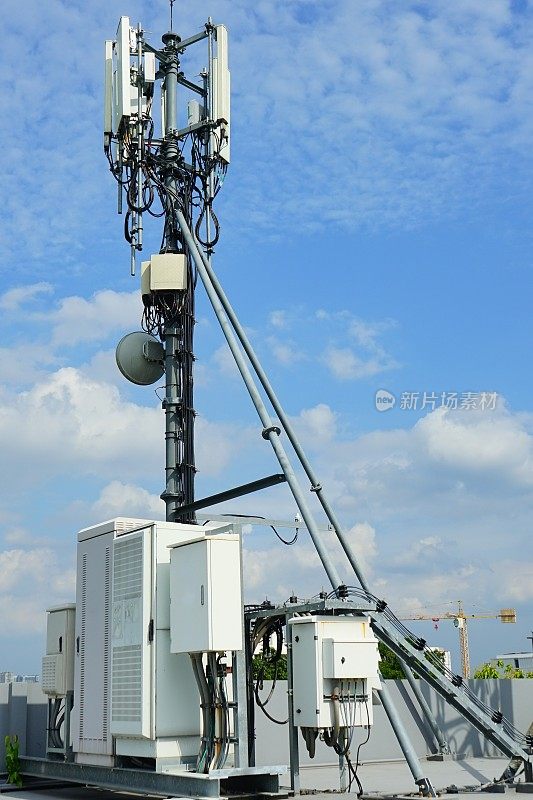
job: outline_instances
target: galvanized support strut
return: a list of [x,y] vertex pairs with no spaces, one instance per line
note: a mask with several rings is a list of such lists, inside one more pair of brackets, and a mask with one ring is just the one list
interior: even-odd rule
[[[286,478],[294,498],[333,588],[336,592],[342,585],[338,572],[332,562],[290,462],[280,439],[281,430],[272,420],[254,381],[224,309],[222,302],[206,268],[206,258],[192,234],[181,211],[176,210],[176,218],[205,288],[207,294],[238,368],[263,426],[262,437],[269,440]],[[412,754],[414,750],[397,712],[394,710],[394,731],[404,752]],[[434,791],[429,780],[422,775],[418,761],[412,760],[408,762],[416,783],[423,789],[426,795],[434,795]],[[384,700],[390,708],[394,708],[389,696]]]
[[288,458],[280,438],[281,431],[271,418],[257,388],[233,331],[229,323],[221,303],[206,271],[200,249],[189,228],[182,212],[176,208],[176,219],[203,283],[212,306],[256,410],[263,426],[262,437],[270,442],[308,530],[333,588],[336,591],[342,582],[326,548],[319,530],[309,508],[292,466]]
[[[361,567],[337,517],[325,494],[323,488],[296,435],[289,418],[285,412],[250,342],[213,269],[209,258],[197,247],[208,277],[239,341],[285,432],[301,465],[309,480],[311,491],[315,493],[331,525],[362,588],[366,591],[370,590]],[[437,742],[440,753],[449,753],[449,748],[447,741],[422,693],[409,665],[405,661],[402,666],[421,709]]]

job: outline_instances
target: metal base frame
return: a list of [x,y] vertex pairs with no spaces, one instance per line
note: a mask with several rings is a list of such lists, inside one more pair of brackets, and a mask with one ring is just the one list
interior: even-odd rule
[[286,766],[220,770],[205,774],[186,772],[176,774],[158,773],[149,770],[113,768],[36,758],[20,757],[22,774],[81,784],[90,785],[117,791],[126,791],[163,797],[212,798],[264,794],[286,796],[286,792],[280,793],[279,781],[280,775],[286,772]]

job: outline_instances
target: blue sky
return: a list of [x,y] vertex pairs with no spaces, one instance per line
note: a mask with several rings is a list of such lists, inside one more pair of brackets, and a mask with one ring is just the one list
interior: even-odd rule
[[[175,6],[175,28],[185,36],[201,28],[208,15],[229,26],[232,79],[232,161],[217,209],[223,226],[215,267],[273,380],[369,574],[374,589],[400,611],[444,612],[460,597],[474,614],[515,606],[520,620],[515,627],[482,620],[471,624],[472,662],[478,663],[499,651],[531,647],[525,637],[533,626],[533,560],[530,537],[533,496],[533,415],[531,365],[531,324],[533,69],[533,8],[526,2],[397,3],[375,0],[261,0],[202,0]],[[4,489],[0,497],[0,669],[39,672],[46,606],[74,596],[75,531],[112,515],[162,515],[163,419],[154,389],[128,386],[114,367],[114,348],[121,335],[140,326],[138,283],[129,277],[128,254],[115,208],[116,190],[101,149],[103,39],[113,37],[121,13],[142,22],[154,44],[167,27],[167,2],[6,2],[2,72],[6,89],[0,122],[3,207],[0,246],[3,280],[0,296],[0,448]],[[278,471],[201,290],[196,331],[199,495]],[[304,534],[288,553],[267,529],[246,535],[246,583],[250,600],[315,594],[326,580]],[[402,393],[436,394],[496,393],[495,409],[401,409]],[[286,491],[277,489],[228,505],[227,510],[293,518],[295,509]],[[373,398],[381,388],[395,395],[396,407],[379,414]],[[456,648],[456,632],[444,622],[433,641]],[[155,222],[147,236],[146,253],[156,252],[160,229]]]

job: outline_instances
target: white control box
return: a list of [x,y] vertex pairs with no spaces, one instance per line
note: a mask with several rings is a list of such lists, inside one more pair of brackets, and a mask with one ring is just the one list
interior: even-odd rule
[[187,286],[187,260],[185,254],[164,253],[151,256],[150,278],[150,291],[186,290]]
[[187,290],[187,260],[185,254],[166,253],[152,255],[150,260],[141,262],[141,294],[148,297],[151,292],[157,292],[183,290]]
[[378,650],[377,641],[371,629],[369,619],[365,617],[326,617],[311,616],[290,619],[292,644],[294,723],[298,727],[331,728],[338,722],[342,727],[371,725],[373,720],[372,701],[372,689],[380,687],[378,668]]
[[74,662],[76,605],[71,603],[47,609],[47,623],[46,654],[42,660],[42,687],[45,694],[55,697],[65,697],[68,692],[74,690]]
[[243,648],[241,566],[240,539],[238,535],[221,533],[178,544],[171,548],[170,590],[171,601],[170,616],[171,651],[179,653],[237,651]]

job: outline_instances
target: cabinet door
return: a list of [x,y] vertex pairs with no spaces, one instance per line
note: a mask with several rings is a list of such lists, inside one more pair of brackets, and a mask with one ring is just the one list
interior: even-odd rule
[[112,552],[113,535],[109,534],[80,542],[78,546],[77,580],[76,599],[77,606],[76,621],[75,687],[76,699],[72,715],[73,747],[76,752],[106,754],[114,752],[109,726],[109,686],[111,653],[110,642],[111,612]]
[[115,735],[141,736],[149,738],[151,733],[151,602],[152,592],[151,569],[151,528],[117,537],[113,545],[112,632],[111,717],[111,732]]
[[184,546],[173,548],[171,556],[171,600],[170,611],[171,633],[171,651],[177,653],[203,652],[211,650],[210,621],[209,604],[210,600],[207,558],[207,542],[202,540]]

